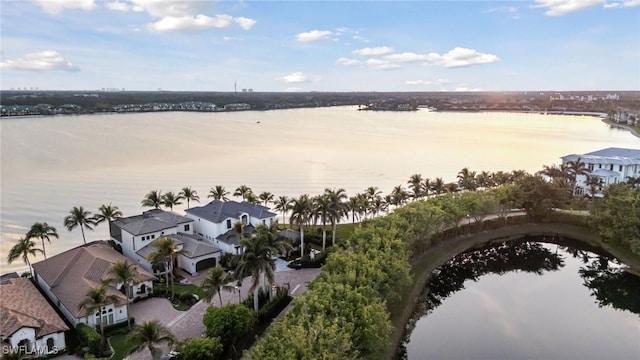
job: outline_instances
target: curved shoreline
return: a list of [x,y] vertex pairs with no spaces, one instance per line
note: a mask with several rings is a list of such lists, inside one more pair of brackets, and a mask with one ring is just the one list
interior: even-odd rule
[[622,124],[619,124],[610,120],[606,118],[605,118],[601,121],[611,126],[619,127],[624,129],[630,131],[632,135],[636,136],[636,137],[640,138],[640,131],[631,126]]
[[400,346],[404,340],[407,327],[424,288],[433,270],[458,254],[479,245],[495,242],[509,241],[518,239],[525,235],[536,235],[545,236],[558,235],[576,239],[594,247],[600,248],[627,263],[630,271],[640,276],[640,268],[631,267],[633,262],[627,262],[626,256],[602,241],[602,239],[587,227],[570,223],[535,223],[512,225],[493,230],[483,231],[471,234],[461,235],[431,247],[411,261],[411,272],[414,276],[414,281],[402,303],[402,307],[397,317],[392,320],[395,330],[390,348],[385,357],[390,360],[394,359]]

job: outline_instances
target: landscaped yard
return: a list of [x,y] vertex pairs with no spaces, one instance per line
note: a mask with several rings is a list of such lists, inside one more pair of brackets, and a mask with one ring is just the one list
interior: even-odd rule
[[125,358],[128,354],[130,350],[135,344],[136,342],[128,341],[126,335],[118,334],[118,335],[111,336],[109,340],[114,350],[114,355],[112,356],[112,360],[121,360]]
[[[175,299],[180,300],[178,304],[174,305],[175,310],[185,311],[189,309],[197,300],[189,298],[194,294],[199,298],[197,299],[202,299],[204,295],[203,291],[197,285],[193,284],[182,284],[176,283],[174,286]],[[154,292],[158,294],[164,294],[166,288],[164,284],[158,283],[154,283]],[[185,299],[189,299],[190,303],[186,303]],[[171,286],[169,286],[169,295],[171,292]]]

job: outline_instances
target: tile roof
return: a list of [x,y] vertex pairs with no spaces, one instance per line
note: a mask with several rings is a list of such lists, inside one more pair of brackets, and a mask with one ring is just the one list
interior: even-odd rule
[[266,207],[261,205],[244,202],[214,200],[203,206],[199,207],[195,207],[185,210],[186,213],[191,214],[215,223],[221,223],[229,218],[239,219],[242,213],[246,213],[253,218],[264,219],[277,216]]
[[[239,239],[234,229],[231,229],[215,238],[216,240],[221,241],[227,244],[234,245],[239,245]],[[255,227],[250,224],[243,226],[243,233],[246,235],[250,235],[255,231]]]
[[[109,277],[108,272],[112,264],[121,261],[132,261],[116,251],[103,241],[96,241],[67,251],[34,264],[33,265],[34,272],[50,286],[53,293],[75,317],[85,317],[85,310],[79,310],[78,306],[89,289],[100,286],[101,282]],[[138,266],[136,268],[140,281],[156,279],[154,275]],[[112,286],[108,286],[107,294],[118,296],[119,300],[118,305],[125,303],[126,299],[125,295]]]
[[141,213],[143,214],[118,219],[112,222],[112,224],[134,235],[139,235],[156,232],[175,227],[181,224],[193,222],[193,219],[188,218],[175,213],[166,211],[159,209],[154,209]]
[[[196,258],[204,255],[213,254],[221,251],[222,250],[203,241],[201,237],[194,235],[182,233],[166,235],[164,236],[172,238],[177,245],[182,245],[182,249],[187,252],[183,255],[189,258]],[[156,239],[139,250],[136,253],[146,259],[148,256],[156,250],[154,244],[159,239]]]
[[35,329],[36,333],[36,339],[52,333],[68,331],[69,329],[63,320],[29,279],[23,278],[13,278],[0,283],[0,336],[7,337],[11,335],[23,327],[30,327]]

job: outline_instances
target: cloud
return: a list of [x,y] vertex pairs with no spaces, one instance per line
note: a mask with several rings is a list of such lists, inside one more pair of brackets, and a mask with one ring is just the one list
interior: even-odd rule
[[505,13],[511,16],[511,18],[515,19],[519,19],[519,11],[517,7],[511,6],[504,6],[500,7],[490,8],[482,11],[482,13],[488,14],[489,13]]
[[360,65],[362,62],[359,60],[355,59],[351,59],[343,57],[336,59],[336,64],[347,66],[351,66]]
[[132,6],[129,5],[129,4],[117,1],[113,1],[115,2],[110,2],[106,3],[106,7],[111,10],[118,11],[127,12],[132,10]]
[[532,7],[537,8],[543,8],[547,9],[544,13],[549,16],[560,16],[597,6],[605,3],[605,0],[535,0],[535,5],[532,5]]
[[200,30],[216,28],[225,28],[232,24],[233,18],[229,15],[215,15],[215,17],[211,17],[204,15],[197,15],[193,17],[189,16],[175,17],[168,16],[154,23],[149,24],[148,28],[153,31],[159,32],[174,31],[185,31]]
[[418,54],[410,52],[404,52],[406,53],[402,53],[392,54],[384,56],[384,59],[393,62],[408,62],[423,61],[428,59],[428,55]]
[[365,62],[369,67],[370,68],[376,70],[391,70],[396,69],[400,67],[400,65],[381,59],[369,59]]
[[152,16],[157,18],[172,17],[194,16],[206,12],[210,5],[207,1],[195,0],[131,0],[134,11],[143,11],[148,13]]
[[55,15],[62,13],[66,9],[80,9],[86,11],[91,11],[97,7],[94,0],[34,0],[45,12],[50,14]]
[[25,54],[22,58],[4,60],[0,64],[0,69],[14,70],[33,71],[40,72],[61,70],[59,71],[75,72],[81,70],[70,62],[69,62],[59,53],[53,50],[47,50],[42,52]]
[[409,80],[405,81],[405,84],[410,85],[416,86],[429,85],[440,85],[449,84],[450,82],[449,80],[440,78],[433,81],[425,80]]
[[330,38],[333,33],[329,31],[312,30],[312,31],[300,33],[296,35],[296,37],[297,41],[302,42],[310,42],[314,41],[323,40]]
[[373,48],[368,47],[364,48],[358,49],[351,52],[355,55],[366,56],[379,56],[389,54],[393,52],[393,48],[387,47],[377,47]]
[[622,8],[640,6],[640,0],[628,0],[624,1],[619,1],[609,2],[603,5],[604,8]]
[[284,88],[284,92],[304,92],[305,90],[306,89],[295,87]]
[[248,18],[242,17],[238,17],[233,19],[233,21],[239,25],[245,30],[249,30],[256,24],[256,20]]
[[491,54],[484,54],[472,49],[457,47],[442,55],[435,53],[429,53],[427,56],[427,64],[432,64],[449,68],[460,67],[464,67],[481,64],[492,63],[496,62],[500,60],[498,56]]
[[312,81],[303,73],[301,72],[293,72],[293,73],[286,75],[276,79],[285,83],[303,83]]

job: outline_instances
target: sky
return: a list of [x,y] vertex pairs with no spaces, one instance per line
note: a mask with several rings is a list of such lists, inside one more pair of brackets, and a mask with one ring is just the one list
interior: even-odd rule
[[640,90],[640,0],[427,1],[300,1],[80,0],[1,0],[0,5],[0,89],[83,90],[123,89],[130,91],[228,91],[248,89],[258,92],[307,91],[549,91]]

